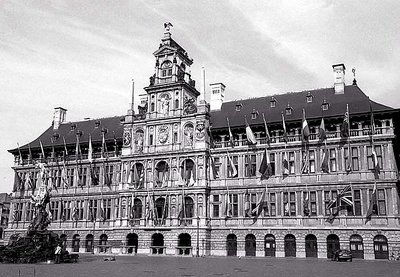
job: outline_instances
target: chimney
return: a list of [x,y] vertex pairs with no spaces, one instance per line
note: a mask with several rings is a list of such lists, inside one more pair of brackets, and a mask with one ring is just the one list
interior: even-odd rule
[[199,103],[203,103],[205,100],[205,96],[206,88],[205,90],[206,85],[205,74],[205,70],[203,66],[202,68],[201,77],[200,94],[198,99],[199,101]]
[[346,69],[344,64],[337,64],[332,66],[334,74],[334,86],[335,94],[344,94],[345,80],[345,69]]
[[213,83],[215,84],[210,84],[211,95],[210,98],[210,107],[211,111],[220,110],[225,97],[225,85],[222,83]]
[[62,122],[63,124],[66,120],[66,114],[67,110],[61,107],[56,107],[55,109],[54,107],[53,125],[53,130],[58,130],[59,127]]

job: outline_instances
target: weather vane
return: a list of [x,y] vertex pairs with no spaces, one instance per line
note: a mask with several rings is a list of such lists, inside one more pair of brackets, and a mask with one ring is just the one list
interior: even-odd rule
[[353,85],[357,85],[356,74],[356,69],[354,68],[352,68],[353,78],[354,76],[353,81]]
[[164,25],[165,32],[169,32],[171,27],[173,27],[172,23],[168,22],[165,22]]

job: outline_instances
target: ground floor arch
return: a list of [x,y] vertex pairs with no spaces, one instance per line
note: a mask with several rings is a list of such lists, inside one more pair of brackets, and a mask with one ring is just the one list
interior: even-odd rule
[[72,239],[72,251],[75,252],[79,252],[80,244],[80,236],[79,234],[75,234]]
[[128,254],[137,253],[138,245],[138,235],[135,233],[129,233],[126,237],[127,252]]
[[151,253],[154,254],[165,254],[164,245],[164,236],[160,233],[156,233],[152,235],[151,244]]
[[386,237],[382,235],[378,235],[374,237],[373,241],[374,247],[374,251],[375,259],[387,259],[389,258],[388,247],[388,242]]
[[285,257],[296,257],[296,239],[294,235],[290,234],[287,234],[284,239],[284,243]]
[[318,255],[317,240],[316,236],[312,234],[308,234],[305,238],[305,247],[306,257],[312,257],[316,258]]
[[275,236],[271,234],[267,234],[265,237],[264,243],[265,255],[267,257],[275,257],[276,253],[276,245]]
[[331,234],[327,236],[327,258],[332,258],[335,251],[340,249],[340,243],[339,238],[338,236],[334,234]]
[[227,256],[237,256],[237,238],[235,234],[229,234],[227,237],[226,245],[227,251]]
[[361,236],[355,234],[350,237],[350,249],[353,258],[364,259],[364,249],[363,240]]
[[245,238],[245,256],[256,256],[256,237],[252,234],[248,234]]
[[178,254],[181,255],[190,255],[192,252],[191,240],[191,236],[190,235],[186,233],[183,233],[178,236]]
[[88,252],[93,252],[94,242],[94,236],[92,234],[88,234],[86,237],[85,244],[85,251]]

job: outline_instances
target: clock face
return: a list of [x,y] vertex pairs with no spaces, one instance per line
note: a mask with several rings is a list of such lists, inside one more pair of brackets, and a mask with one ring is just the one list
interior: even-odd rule
[[168,140],[168,133],[169,129],[168,126],[161,126],[160,128],[159,126],[158,134],[159,142],[163,144],[167,142]]
[[123,141],[124,145],[128,146],[129,144],[130,146],[131,140],[131,135],[129,130],[125,130],[123,136]]

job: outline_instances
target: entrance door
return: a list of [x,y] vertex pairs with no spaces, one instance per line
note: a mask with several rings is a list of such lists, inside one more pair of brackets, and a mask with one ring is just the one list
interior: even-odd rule
[[94,239],[92,234],[88,234],[86,237],[86,242],[85,249],[86,247],[86,252],[92,252],[93,250],[93,241]]
[[232,234],[231,234],[227,236],[227,256],[236,256],[237,254],[237,239],[236,235]]
[[164,254],[164,238],[162,234],[158,233],[157,233],[152,236],[152,253],[155,254]]
[[335,251],[340,249],[340,245],[339,238],[338,236],[334,234],[329,234],[327,238],[327,258],[332,258]]
[[245,256],[256,256],[256,239],[254,235],[252,234],[250,234],[246,236],[245,241]]
[[388,245],[386,237],[382,235],[377,235],[374,239],[374,247],[375,259],[387,259],[389,258],[388,249]]
[[294,235],[290,234],[287,234],[284,239],[285,257],[296,257],[296,240]]
[[276,246],[275,241],[275,237],[272,235],[266,235],[265,238],[265,256],[268,257],[275,257]]
[[127,236],[127,238],[128,254],[137,253],[138,243],[138,238],[137,234],[133,233],[129,233]]
[[363,242],[362,237],[358,235],[352,235],[350,238],[350,248],[352,255],[353,259],[354,258],[364,259],[364,255]]
[[80,244],[80,236],[77,234],[73,236],[72,245],[73,252],[79,252]]
[[306,257],[317,257],[317,239],[314,235],[310,234],[305,237],[305,245]]

